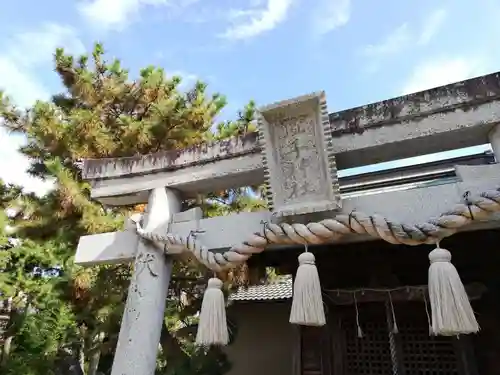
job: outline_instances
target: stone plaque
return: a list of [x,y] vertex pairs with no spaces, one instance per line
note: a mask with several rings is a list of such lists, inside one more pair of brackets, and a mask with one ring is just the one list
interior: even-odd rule
[[331,133],[324,91],[273,104],[260,109],[257,117],[261,143],[265,176],[268,192],[268,203],[270,208],[276,216],[280,217],[340,209],[340,197],[335,158],[332,147]]

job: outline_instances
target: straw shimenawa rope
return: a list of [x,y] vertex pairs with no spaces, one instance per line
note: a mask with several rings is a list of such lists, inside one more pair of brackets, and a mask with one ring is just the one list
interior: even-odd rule
[[249,259],[253,254],[260,253],[270,244],[319,244],[331,242],[347,234],[367,234],[381,239],[393,244],[415,245],[426,244],[434,244],[443,238],[451,235],[459,229],[475,220],[481,220],[500,210],[500,189],[483,192],[477,196],[465,195],[465,203],[458,204],[452,209],[443,213],[437,218],[418,225],[409,225],[397,223],[379,215],[369,215],[359,212],[337,215],[333,218],[309,223],[305,225],[297,223],[265,224],[261,233],[254,233],[244,242],[221,253],[212,252],[197,241],[195,234],[185,238],[172,234],[164,235],[146,232],[142,227],[139,221],[134,219],[138,236],[153,242],[168,254],[179,252],[179,248],[183,251],[189,251],[203,264],[212,270],[217,271],[235,267]]

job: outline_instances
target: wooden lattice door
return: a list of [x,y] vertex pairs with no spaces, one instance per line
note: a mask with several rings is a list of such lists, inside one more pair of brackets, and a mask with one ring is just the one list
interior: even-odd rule
[[[302,374],[307,375],[469,375],[476,375],[467,338],[429,337],[429,329],[425,306],[421,303],[406,302],[394,305],[397,324],[399,332],[396,334],[392,333],[392,322],[385,303],[367,303],[358,305],[359,319],[363,337],[359,338],[354,305],[332,308],[327,329],[322,330],[310,328],[303,331],[302,340]],[[328,340],[325,338],[328,330]]]
[[391,346],[389,345],[387,323],[385,317],[385,311],[377,308],[368,309],[358,306],[360,313],[360,325],[362,337],[358,337],[358,327],[356,323],[356,311],[350,308],[339,310],[340,315],[340,335],[342,354],[344,365],[344,374],[355,375],[384,375],[392,374]]
[[393,334],[390,307],[383,303],[370,303],[358,305],[360,326],[364,337],[358,337],[358,331],[356,323],[356,313],[353,305],[338,310],[337,327],[337,338],[340,342],[337,346],[340,352],[342,370],[338,375],[385,375],[389,374],[400,375],[471,375],[473,371],[467,348],[467,338],[434,337],[429,335],[429,325],[424,304],[416,302],[394,303],[395,315],[399,333]]

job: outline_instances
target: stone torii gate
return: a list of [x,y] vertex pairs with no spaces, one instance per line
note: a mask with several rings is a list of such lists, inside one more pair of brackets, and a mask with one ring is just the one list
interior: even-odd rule
[[[363,211],[380,213],[370,216],[337,215],[330,234],[314,226],[318,231],[314,241],[332,242],[349,233],[358,233],[357,240],[365,240],[371,236],[380,237],[392,243],[425,243],[425,237],[413,238],[409,230],[413,225],[438,216],[463,199],[464,192],[480,193],[500,182],[497,166],[461,167],[456,169],[461,181],[424,189],[379,193],[376,200],[364,195],[341,199],[337,167],[347,168],[483,143],[490,136],[494,150],[500,149],[498,131],[489,132],[500,119],[500,101],[497,96],[452,96],[461,88],[460,83],[451,85],[426,101],[416,95],[363,107],[328,116],[324,93],[305,96],[261,108],[259,116],[259,134],[251,134],[208,145],[138,157],[85,161],[83,176],[92,183],[92,197],[110,205],[126,205],[148,201],[147,209],[141,224],[144,231],[164,236],[168,233],[184,238],[200,228],[206,232],[200,239],[207,250],[214,251],[230,248],[256,233],[262,233],[262,223],[293,218],[294,222],[303,222],[303,218],[321,218],[342,208],[343,212]],[[75,263],[86,265],[134,261],[134,269],[114,360],[112,375],[153,375],[156,365],[156,360],[172,263],[171,256],[164,256],[158,246],[139,237],[134,226],[129,224],[125,231],[81,237],[77,251]],[[203,219],[199,208],[180,213],[180,202],[199,193],[266,182],[269,191],[268,202],[272,212],[266,211]],[[445,226],[451,219],[447,216],[433,224],[436,232],[450,234],[473,219],[457,211],[462,224],[449,227]],[[471,209],[476,218],[485,217],[479,201]],[[171,245],[169,253],[184,251],[184,246]],[[384,217],[390,217],[408,225],[399,227]],[[476,80],[474,84],[479,87],[489,82]],[[362,135],[348,130],[354,128],[365,131]],[[378,224],[375,229],[367,226],[367,222]],[[475,109],[464,108],[470,103],[475,103]],[[417,210],[407,202],[416,202]],[[295,241],[282,241],[289,246]],[[430,135],[437,142],[428,142]]]
[[[331,142],[330,127],[325,97],[323,92],[297,98],[262,108],[259,112],[259,134],[261,141],[260,147],[266,182],[269,192],[269,204],[275,216],[282,217],[334,210],[340,207],[340,196],[338,186],[336,165]],[[172,258],[163,255],[155,245],[148,241],[140,240],[129,223],[128,231],[82,237],[77,250],[76,263],[86,265],[105,263],[134,261],[134,272],[130,286],[111,375],[149,375],[154,373],[165,305],[172,268]],[[148,203],[142,224],[144,231],[152,233],[172,233],[185,238],[198,229],[202,212],[198,209],[180,213],[181,195],[178,190],[163,187],[148,188]],[[208,161],[229,155],[231,143],[242,141],[238,139],[217,143],[204,153],[207,160],[201,167],[209,170]],[[96,171],[96,164],[102,166],[100,160],[85,161],[85,176],[89,178],[90,170]],[[99,173],[101,181],[95,180],[94,184],[106,184],[106,178],[115,177],[112,173]],[[205,145],[186,153],[198,153],[208,147]],[[171,165],[168,152],[162,161]],[[209,250],[222,246],[208,243]],[[231,230],[227,225],[221,225],[220,229]],[[265,219],[269,219],[267,212],[260,215]],[[134,186],[133,192],[143,190]],[[248,229],[255,226],[244,223]],[[226,178],[232,179],[236,177],[229,174]],[[174,246],[168,250],[175,253]],[[199,191],[195,185],[193,192]],[[208,227],[217,226],[215,222]],[[243,214],[238,220],[245,219]],[[239,155],[233,152],[231,157]]]

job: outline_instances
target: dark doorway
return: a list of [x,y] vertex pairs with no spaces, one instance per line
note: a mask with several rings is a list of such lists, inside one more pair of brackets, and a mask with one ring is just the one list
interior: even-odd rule
[[337,306],[330,308],[328,327],[323,328],[303,327],[302,332],[302,374],[309,375],[477,375],[472,348],[468,337],[436,337],[429,335],[429,325],[424,302],[400,302],[394,304],[398,333],[393,333],[392,312],[385,303],[379,302],[358,304],[359,320],[362,336],[359,337],[355,305]]

